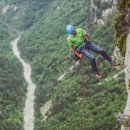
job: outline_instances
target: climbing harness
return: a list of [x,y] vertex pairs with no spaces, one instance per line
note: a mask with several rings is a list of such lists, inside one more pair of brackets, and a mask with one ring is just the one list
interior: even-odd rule
[[83,62],[81,57],[80,61],[82,72],[82,91],[83,97],[83,101],[84,115],[84,130],[87,130],[86,125],[87,125],[86,122],[86,101],[85,94],[84,81],[84,67]]

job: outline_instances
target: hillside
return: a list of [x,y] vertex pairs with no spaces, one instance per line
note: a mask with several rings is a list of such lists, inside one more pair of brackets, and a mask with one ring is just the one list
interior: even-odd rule
[[25,30],[31,26],[35,23],[37,22],[39,17],[43,16],[43,15],[48,7],[50,2],[53,0],[46,0],[48,1],[42,0],[32,0],[34,1],[30,0],[26,1],[27,0],[8,0],[4,1],[6,0],[1,0],[0,3],[0,16],[1,16],[0,20],[5,21],[6,23],[11,25],[14,29],[21,30]]
[[[57,0],[51,0],[47,1],[43,0],[16,1],[12,0],[7,0],[4,4],[0,6],[1,12],[8,7],[8,8],[5,14],[0,13],[1,17],[0,19],[13,28],[22,32],[23,32],[22,36],[18,44],[20,50],[22,54],[21,55],[25,60],[31,64],[32,68],[32,77],[37,86],[35,94],[36,97],[35,102],[35,120],[34,124],[35,126],[34,130],[78,130],[83,129],[83,106],[82,102],[81,81],[81,68],[79,67],[74,70],[74,72],[70,73],[64,78],[60,82],[58,79],[64,72],[68,71],[71,66],[75,64],[74,60],[69,59],[69,51],[67,43],[67,35],[65,31],[66,25],[70,23],[74,25],[76,28],[80,27],[84,27],[84,23],[87,15],[88,16],[90,40],[99,45],[105,49],[109,55],[113,56],[113,51],[115,47],[114,40],[114,28],[112,24],[113,14],[111,15],[108,14],[106,18],[103,19],[102,14],[107,9],[112,9],[112,3],[107,2],[104,0],[90,1],[80,0],[65,0],[61,1]],[[120,74],[116,79],[112,79],[109,81],[104,80],[111,77],[119,72],[105,61],[98,55],[94,54],[98,65],[98,67],[103,76],[104,77],[100,80],[95,79],[90,66],[89,62],[84,58],[85,71],[85,81],[84,85],[85,89],[85,94],[87,101],[87,129],[92,130],[116,130],[120,129],[120,125],[116,122],[115,113],[121,111],[122,113],[125,105],[126,99],[126,94],[125,85],[124,74]],[[52,105],[50,109],[45,113],[47,118],[43,121],[44,118],[41,112],[41,110],[48,101],[52,101]],[[103,20],[103,24],[97,22]],[[21,87],[21,89],[25,89],[25,87]],[[19,109],[23,110],[23,106]],[[12,130],[16,130],[13,127]],[[22,123],[18,126],[22,125]]]
[[22,116],[24,103],[26,88],[26,84],[23,82],[24,80],[23,76],[21,76],[22,74],[22,67],[18,61],[17,61],[12,52],[10,44],[10,40],[12,36],[12,32],[11,32],[10,28],[3,23],[0,22],[0,53],[1,51],[0,56],[0,130],[23,130],[23,114]]
[[[45,15],[33,26],[23,35],[19,43],[20,50],[22,51],[23,57],[27,59],[28,62],[30,62],[33,68],[33,77],[38,86],[36,90],[35,113],[36,117],[35,118],[35,129],[42,130],[42,129],[51,130],[55,129],[62,130],[71,130],[73,129],[78,130],[83,128],[83,109],[81,97],[81,87],[80,80],[81,76],[80,69],[78,69],[73,73],[67,76],[66,78],[59,82],[57,82],[58,77],[73,64],[75,62],[68,63],[66,59],[69,53],[68,48],[66,44],[67,40],[67,36],[65,32],[65,28],[68,23],[72,23],[77,27],[84,27],[84,21],[86,17],[88,10],[87,4],[85,0],[80,1],[76,1],[75,3],[67,1],[60,2],[58,1],[53,2]],[[125,103],[126,98],[124,83],[123,74],[115,81],[108,82],[110,83],[105,82],[100,86],[95,85],[100,81],[93,79],[91,72],[90,65],[86,63],[84,58],[85,68],[85,78],[87,83],[86,87],[87,105],[87,128],[91,130],[97,129],[100,130],[108,129],[116,130],[120,128],[120,125],[116,121],[114,114],[118,111],[122,111]],[[111,16],[104,26],[99,27],[98,25],[94,24],[91,26],[90,31],[91,38],[95,43],[99,44],[107,50],[110,55],[114,49],[114,37],[113,39],[114,30],[112,26]],[[101,57],[97,56],[98,65],[100,70],[104,77],[101,81],[103,82],[104,79],[117,73],[108,63],[104,62]],[[53,106],[51,109],[51,114],[46,121],[42,122],[41,121],[43,117],[40,112],[41,107],[48,101],[53,99]],[[121,83],[121,86],[117,85]],[[109,70],[109,74],[107,73]]]

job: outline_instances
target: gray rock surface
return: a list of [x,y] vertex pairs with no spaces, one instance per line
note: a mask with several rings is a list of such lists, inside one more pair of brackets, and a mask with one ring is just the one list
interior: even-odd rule
[[[125,64],[126,68],[125,71],[125,75],[126,87],[128,95],[127,102],[124,112],[124,114],[130,115],[130,92],[129,87],[130,83],[129,79],[130,81],[130,32],[127,38],[126,51],[125,60]],[[121,130],[125,130],[126,129],[122,127],[124,126],[122,126]],[[130,128],[126,128],[128,130],[130,129]]]

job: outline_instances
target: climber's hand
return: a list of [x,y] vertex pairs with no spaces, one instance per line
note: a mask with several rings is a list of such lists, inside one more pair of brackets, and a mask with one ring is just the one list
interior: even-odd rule
[[77,55],[79,56],[78,57],[81,59],[83,56],[83,54],[81,53]]

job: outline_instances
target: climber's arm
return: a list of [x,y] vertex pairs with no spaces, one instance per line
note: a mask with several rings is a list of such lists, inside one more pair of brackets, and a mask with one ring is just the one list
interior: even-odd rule
[[82,53],[77,52],[77,50],[72,47],[74,46],[70,46],[70,49],[72,53],[73,53],[80,58],[82,58]]

